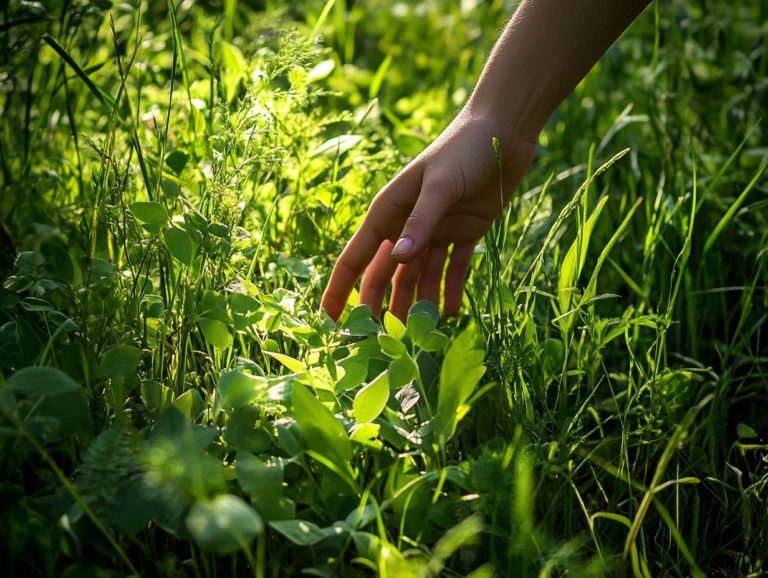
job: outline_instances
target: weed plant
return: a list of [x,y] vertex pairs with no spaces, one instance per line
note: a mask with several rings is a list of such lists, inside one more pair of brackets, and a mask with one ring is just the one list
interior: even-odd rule
[[475,252],[462,317],[446,321],[432,303],[416,303],[404,323],[386,312],[381,320],[353,302],[336,325],[318,309],[319,297],[338,253],[377,190],[440,132],[464,101],[512,4],[498,0],[222,2],[9,1],[0,8],[0,497],[0,558],[5,576],[117,577],[322,576],[764,576],[768,557],[768,362],[765,331],[768,314],[768,143],[763,115],[768,108],[768,3],[679,0],[654,2],[558,110],[540,136],[537,159],[509,207]]

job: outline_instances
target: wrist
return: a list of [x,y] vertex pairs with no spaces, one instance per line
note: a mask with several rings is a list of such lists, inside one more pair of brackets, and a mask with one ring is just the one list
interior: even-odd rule
[[475,122],[481,123],[488,127],[495,137],[499,139],[502,149],[516,148],[519,144],[528,145],[536,145],[538,141],[538,136],[542,129],[547,118],[542,121],[531,116],[525,111],[517,112],[514,107],[510,107],[508,103],[498,102],[486,98],[476,89],[464,107],[464,113]]

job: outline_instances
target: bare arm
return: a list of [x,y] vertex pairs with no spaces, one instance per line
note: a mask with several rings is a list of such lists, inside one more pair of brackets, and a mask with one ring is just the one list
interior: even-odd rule
[[570,93],[609,47],[647,5],[650,0],[524,0],[506,27],[491,54],[468,104],[477,114],[490,115],[509,127],[522,138],[534,141],[554,110]]
[[[321,304],[335,320],[340,316],[350,292],[362,274],[360,300],[379,314],[388,286],[392,286],[390,309],[402,319],[416,296],[439,303],[441,285],[445,269],[444,309],[447,315],[455,315],[459,309],[473,249],[503,209],[533,159],[537,136],[551,114],[619,35],[645,7],[649,0],[523,0],[496,44],[469,101],[445,131],[376,195],[361,225],[338,258]],[[498,170],[491,143],[494,137],[500,141],[503,158],[503,199],[499,196]]]

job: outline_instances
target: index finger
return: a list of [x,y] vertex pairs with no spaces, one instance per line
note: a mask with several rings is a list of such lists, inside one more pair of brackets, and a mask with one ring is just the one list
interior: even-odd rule
[[373,258],[384,240],[397,237],[401,231],[419,193],[421,182],[421,173],[413,165],[409,165],[382,189],[372,203],[361,226],[354,234],[343,250],[333,270],[327,286],[324,292],[321,305],[333,319],[337,320],[342,313],[348,297],[354,286]]
[[333,270],[329,281],[322,298],[322,306],[334,320],[338,319],[343,310],[350,292],[374,256],[382,241],[373,228],[368,226],[364,223],[355,233],[342,252]]

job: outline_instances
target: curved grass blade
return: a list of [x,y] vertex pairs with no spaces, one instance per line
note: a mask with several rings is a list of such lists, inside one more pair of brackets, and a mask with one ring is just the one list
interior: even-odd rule
[[707,239],[704,246],[703,253],[707,254],[727,226],[731,221],[745,200],[747,196],[763,174],[768,166],[768,157],[766,157],[761,164],[753,177],[741,193],[729,208],[725,215],[723,216]]
[[80,66],[75,61],[67,51],[53,38],[49,34],[44,34],[43,39],[72,69],[75,73],[84,83],[99,102],[111,110],[115,105],[115,99],[105,90],[96,84]]

